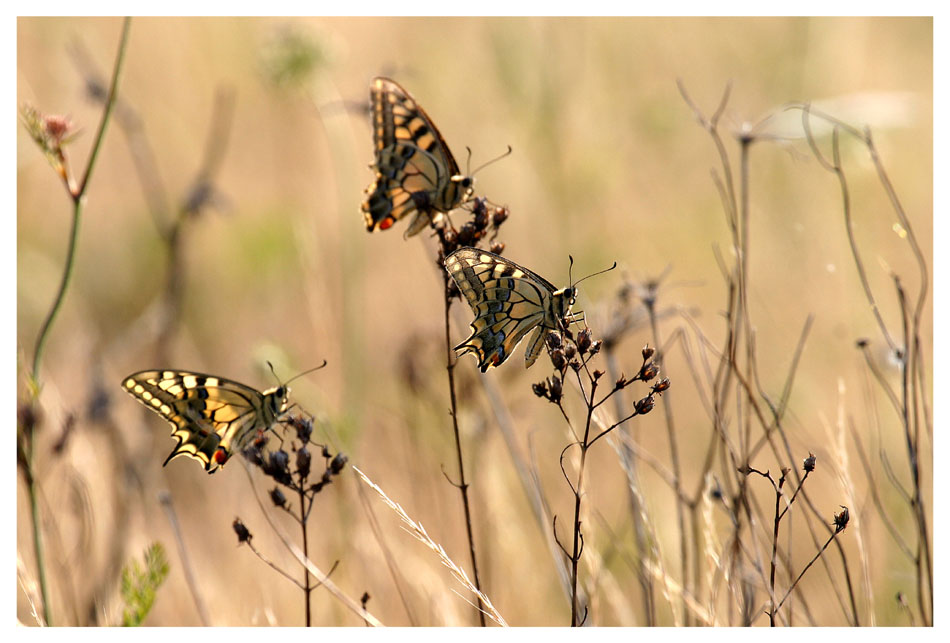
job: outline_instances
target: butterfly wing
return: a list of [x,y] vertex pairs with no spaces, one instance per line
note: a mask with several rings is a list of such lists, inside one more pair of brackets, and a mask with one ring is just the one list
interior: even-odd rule
[[177,370],[149,370],[130,375],[123,380],[123,388],[136,399],[171,423],[173,427],[172,436],[179,441],[164,463],[182,454],[199,461],[210,474],[227,461],[234,451],[243,449],[257,434],[268,429],[286,408],[288,390],[283,386],[262,393],[254,388],[221,377]]
[[416,212],[406,236],[411,236],[423,229],[432,219],[452,210],[471,194],[471,178],[461,176],[455,159],[435,125],[407,91],[393,81],[385,78],[375,78],[371,87],[371,102],[375,152],[375,180],[366,190],[368,196],[361,206],[368,231],[389,229],[396,221]]
[[472,248],[462,248],[448,256],[444,265],[473,310],[475,318],[471,324],[472,335],[455,348],[459,356],[469,352],[474,353],[482,373],[503,363],[527,333],[536,328],[526,354],[526,368],[533,364],[540,352],[544,328],[555,328],[552,303],[555,287],[537,274],[511,261],[493,253]]

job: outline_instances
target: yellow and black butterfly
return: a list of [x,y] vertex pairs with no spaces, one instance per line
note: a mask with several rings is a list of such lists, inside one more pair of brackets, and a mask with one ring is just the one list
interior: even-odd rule
[[368,231],[387,230],[398,220],[416,212],[404,236],[414,236],[436,217],[449,212],[467,200],[472,195],[474,180],[471,176],[462,175],[455,159],[438,130],[423,109],[405,89],[390,79],[379,77],[373,80],[370,93],[375,154],[375,180],[366,190],[367,196],[361,207]]
[[471,324],[472,335],[454,349],[460,356],[472,351],[478,360],[478,367],[484,372],[503,363],[529,331],[534,330],[525,353],[525,367],[530,367],[537,359],[543,346],[544,331],[564,328],[578,290],[573,285],[559,290],[539,275],[503,257],[490,252],[465,246],[446,257],[444,265],[475,313],[475,318]]
[[122,386],[132,396],[173,425],[172,437],[179,441],[162,466],[181,454],[200,461],[209,473],[214,473],[217,468],[225,464],[234,452],[238,452],[273,426],[287,410],[290,389],[284,384],[262,392],[243,384],[217,376],[168,369],[170,370],[147,370],[130,375],[123,380]]

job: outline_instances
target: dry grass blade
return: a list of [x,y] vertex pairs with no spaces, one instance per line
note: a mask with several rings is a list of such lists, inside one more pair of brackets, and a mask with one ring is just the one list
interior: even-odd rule
[[422,525],[412,520],[401,506],[389,498],[384,491],[369,479],[364,473],[354,466],[352,467],[368,486],[374,490],[381,498],[400,518],[408,527],[411,534],[437,554],[442,562],[452,573],[456,580],[468,589],[481,600],[485,608],[485,614],[499,625],[507,627],[507,623],[494,607],[488,597],[478,590],[469,578],[465,570],[455,564],[440,545],[432,540]]
[[[46,624],[39,612],[37,606],[41,600],[38,591],[37,583],[31,579],[24,563],[18,554],[16,559],[17,573],[17,580],[30,606],[31,615],[38,626],[45,626]],[[18,621],[18,625],[25,625],[27,624]]]

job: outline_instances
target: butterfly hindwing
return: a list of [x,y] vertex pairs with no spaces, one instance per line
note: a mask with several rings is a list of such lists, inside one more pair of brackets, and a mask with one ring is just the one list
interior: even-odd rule
[[263,392],[240,383],[216,376],[177,370],[147,370],[130,375],[123,380],[123,388],[144,405],[171,423],[173,427],[172,436],[179,441],[164,463],[182,454],[197,460],[211,473],[229,459],[233,452],[242,450],[254,437],[270,428],[287,408],[289,389],[283,385]]
[[558,329],[573,302],[573,289],[558,290],[548,281],[531,271],[499,255],[474,248],[462,248],[445,258],[445,266],[476,315],[471,325],[472,335],[455,348],[459,356],[471,351],[478,360],[479,367],[483,372],[504,362],[523,338],[534,329],[526,353],[526,369],[535,362],[543,346],[544,329]]
[[375,180],[366,190],[368,196],[361,206],[368,231],[388,229],[398,220],[416,213],[405,236],[413,236],[433,220],[457,207],[471,195],[472,178],[461,175],[456,161],[437,128],[425,112],[405,89],[392,80],[380,77],[373,80],[370,93],[375,156],[373,168],[376,173]]

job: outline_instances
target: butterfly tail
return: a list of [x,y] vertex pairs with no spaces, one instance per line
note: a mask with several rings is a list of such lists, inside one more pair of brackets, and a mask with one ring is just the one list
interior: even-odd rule
[[[507,357],[506,349],[503,342],[504,336],[500,337],[485,324],[480,329],[475,331],[471,336],[454,349],[459,357],[468,353],[473,353],[478,361],[479,369],[484,372],[503,363]],[[480,320],[476,319],[476,323]]]

